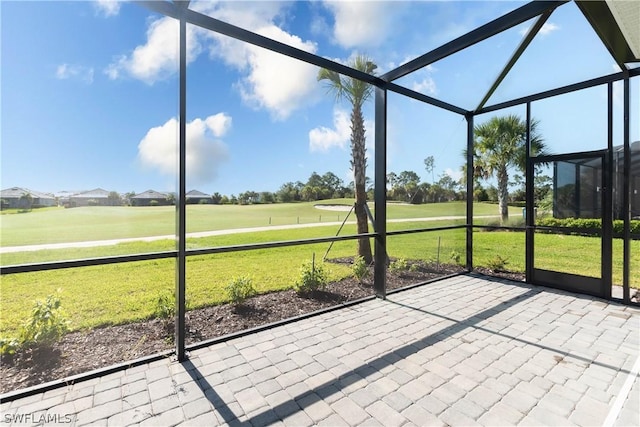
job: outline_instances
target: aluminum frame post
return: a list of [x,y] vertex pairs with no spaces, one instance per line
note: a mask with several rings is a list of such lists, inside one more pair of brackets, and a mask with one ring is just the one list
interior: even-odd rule
[[525,282],[530,283],[533,279],[534,253],[535,249],[534,244],[535,207],[534,202],[535,169],[531,157],[531,102],[526,103],[526,122],[527,130],[526,134],[525,161],[525,185],[526,199],[525,212],[526,216],[525,221]]
[[473,160],[474,150],[474,115],[470,113],[465,116],[467,123],[467,192],[466,220],[467,224],[466,237],[466,268],[469,272],[473,270],[473,203],[474,181],[474,164]]
[[386,171],[387,143],[386,139],[387,115],[387,90],[376,87],[375,93],[375,192],[374,190],[376,232],[374,262],[374,288],[377,297],[384,299],[386,298],[386,282],[387,260],[386,235],[387,231],[386,222],[387,217],[386,198]]
[[186,281],[186,24],[186,19],[182,16],[179,21],[179,114],[180,118],[179,123],[178,174],[178,196],[176,200],[176,238],[177,242],[176,275],[176,309],[175,332],[176,358],[181,362],[186,359],[185,345]]
[[610,300],[612,295],[613,245],[613,139],[613,82],[607,84],[607,153],[604,159],[603,170],[603,174],[604,187],[602,191],[602,195],[603,199],[601,204],[604,210],[602,214],[602,226],[601,266],[601,272],[603,283],[605,297]]
[[624,93],[623,104],[623,127],[624,125],[623,136],[624,140],[623,145],[623,210],[624,219],[623,228],[623,301],[630,305],[630,273],[631,251],[630,242],[631,238],[630,234],[631,206],[631,187],[630,183],[631,169],[630,130],[630,89],[629,70],[624,70],[623,89]]

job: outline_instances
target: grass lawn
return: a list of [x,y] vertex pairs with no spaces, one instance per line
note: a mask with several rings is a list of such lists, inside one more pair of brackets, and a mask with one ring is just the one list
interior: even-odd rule
[[[92,328],[101,325],[125,323],[152,317],[158,297],[174,290],[175,260],[168,259],[2,276],[0,287],[0,335],[13,334],[28,315],[34,301],[61,289],[62,304],[72,322],[72,329]],[[2,246],[11,245],[173,234],[173,207],[93,207],[89,208],[35,210],[29,213],[2,215]],[[187,261],[187,294],[189,307],[195,308],[227,301],[225,286],[232,277],[250,274],[261,293],[290,288],[297,279],[300,266],[315,254],[320,260],[330,244],[317,244],[281,248],[189,257]],[[345,212],[323,211],[314,208],[312,202],[283,205],[223,206],[192,205],[188,207],[188,231],[196,231],[265,225],[269,217],[282,223],[333,221],[344,218]],[[585,237],[536,234],[536,263],[538,267],[595,276],[599,276],[600,260],[599,239]],[[388,250],[390,257],[445,262],[465,262],[465,229],[458,229],[387,237]],[[2,255],[2,265],[8,265],[173,250],[176,242],[168,239],[151,242],[130,242],[107,246],[9,253]],[[525,256],[524,232],[486,232],[476,231],[474,235],[474,265],[487,266],[498,255],[506,261],[506,269],[524,272]],[[333,224],[301,229],[275,230],[187,239],[188,249],[333,236],[339,227]],[[389,219],[399,219],[464,215],[464,204],[458,202],[426,205],[389,204]],[[388,231],[445,226],[462,222],[458,220],[389,222]],[[640,287],[640,241],[632,241],[632,286]],[[614,283],[622,283],[622,241],[614,240]],[[334,243],[329,258],[352,256],[355,250],[355,241]],[[350,269],[343,265],[330,264],[331,276],[335,280],[351,275]],[[476,215],[492,215],[498,208],[491,204],[476,204]],[[355,224],[347,224],[341,234],[355,234]],[[350,204],[349,199],[323,202]],[[521,210],[515,208],[511,216],[518,218]]]
[[[6,214],[0,217],[0,247],[100,240],[170,235],[175,233],[175,206],[158,207],[85,207],[68,209],[60,208],[36,209],[27,213]],[[354,200],[344,199],[336,199],[317,202],[259,205],[187,205],[187,232],[194,232],[277,225],[343,221],[348,213],[316,209],[314,204],[340,204],[351,206]],[[392,203],[388,204],[388,219],[396,219],[447,216],[465,216],[466,210],[464,202],[413,205]],[[496,204],[476,203],[475,215],[494,215],[498,212]],[[521,215],[521,210],[513,207],[512,216]]]
[[[545,269],[593,277],[601,277],[601,242],[599,238],[567,235],[541,234],[536,234],[535,238],[534,261],[535,267]],[[525,232],[475,232],[473,237],[474,251],[474,264],[480,266],[486,266],[498,256],[508,261],[505,268],[511,271],[525,272]],[[631,260],[630,279],[632,287],[640,288],[640,240],[631,240]],[[622,284],[623,244],[622,239],[613,239],[613,284]]]
[[[151,317],[158,297],[174,290],[175,260],[160,260],[19,274],[3,276],[0,287],[1,299],[0,335],[9,335],[16,332],[22,320],[28,316],[34,300],[41,299],[60,288],[62,304],[75,329],[92,328],[100,325],[124,323]],[[191,308],[220,303],[228,300],[223,288],[233,276],[250,275],[261,293],[290,288],[298,277],[300,266],[315,254],[317,260],[321,259],[329,244],[308,245],[202,256],[195,256],[187,258],[187,300]],[[451,263],[456,258],[463,264],[465,253],[465,229],[459,229],[388,237],[388,253],[393,258],[418,259]],[[547,263],[549,267],[563,271],[577,269],[577,273],[588,275],[599,275],[599,262],[589,261],[593,254],[593,241],[598,239],[575,236],[540,235],[535,237],[538,248],[554,248],[546,251],[541,250],[539,261]],[[474,253],[476,265],[487,265],[497,254],[507,260],[506,268],[515,271],[524,271],[524,232],[474,232]],[[275,241],[331,235],[335,227],[326,227],[261,232],[250,235],[252,241]],[[78,252],[68,255],[88,257],[92,256],[92,251],[109,250],[128,254],[133,250],[153,251],[171,248],[171,240],[146,243],[126,243],[109,247],[65,250]],[[192,248],[240,244],[248,235],[237,234],[188,240],[188,246]],[[355,250],[355,241],[336,242],[329,254],[330,258],[352,256]],[[640,287],[640,241],[632,241],[633,260],[631,276],[635,286]],[[614,281],[621,282],[621,241],[614,241]],[[350,269],[344,265],[329,264],[332,280],[350,276]],[[389,230],[424,226],[424,223],[389,223]],[[557,257],[553,253],[570,253],[572,257]],[[589,260],[574,267],[571,263],[576,260]],[[36,252],[5,255],[24,255],[39,256]],[[355,232],[352,225],[345,233]]]

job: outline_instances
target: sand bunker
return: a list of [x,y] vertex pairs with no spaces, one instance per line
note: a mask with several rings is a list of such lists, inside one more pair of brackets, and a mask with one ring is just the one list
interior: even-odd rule
[[333,211],[350,211],[352,207],[351,205],[328,204],[317,204],[313,206],[317,209]]

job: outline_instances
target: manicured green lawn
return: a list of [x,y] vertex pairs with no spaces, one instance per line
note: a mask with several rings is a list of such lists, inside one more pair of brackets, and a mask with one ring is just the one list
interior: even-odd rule
[[[92,328],[100,325],[125,323],[146,318],[152,315],[158,296],[174,290],[175,260],[168,259],[2,276],[1,299],[0,335],[15,333],[21,321],[28,316],[33,301],[61,289],[62,304],[72,322],[72,329]],[[249,274],[260,291],[265,292],[290,288],[298,277],[299,269],[303,262],[309,261],[314,253],[319,261],[327,250],[328,243],[189,257],[187,261],[187,295],[189,306],[193,308],[227,301],[224,287],[232,277]],[[387,237],[389,257],[446,262],[453,262],[452,257],[459,257],[460,264],[465,262],[465,230],[459,229]],[[576,274],[599,275],[599,262],[590,261],[594,238],[570,236],[539,235],[536,244],[550,249],[541,253],[541,262],[546,262],[550,268],[569,270],[576,268]],[[474,232],[474,253],[476,265],[485,265],[497,254],[507,260],[507,270],[524,271],[524,232]],[[315,227],[306,229],[271,231],[243,235],[239,234],[188,240],[189,247],[205,247],[237,244],[249,235],[253,241],[276,241],[327,235],[333,227]],[[336,242],[329,253],[330,258],[352,256],[355,250],[354,241]],[[632,241],[633,258],[631,275],[634,285],[640,287],[640,242]],[[621,242],[616,240],[614,251],[614,281],[621,282]],[[329,266],[333,280],[351,275],[349,267],[331,263]],[[148,251],[166,249],[172,241],[146,243]],[[130,253],[132,243],[109,247],[123,253]],[[89,256],[92,250],[99,251],[105,248],[80,249],[77,255]],[[390,223],[389,230],[407,227],[405,223]],[[573,257],[557,257],[553,253],[573,253]],[[574,259],[588,261],[572,266]],[[425,223],[408,223],[417,227]],[[136,242],[135,250],[141,249]]]
[[[52,243],[73,242],[170,235],[175,234],[175,207],[170,206],[162,207],[87,207],[67,209],[61,208],[36,209],[27,213],[1,215],[0,220],[1,247]],[[193,232],[277,225],[343,221],[348,212],[340,212],[316,209],[314,204],[337,204],[352,205],[354,201],[347,199],[337,199],[318,202],[242,206],[236,205],[187,205],[187,232]],[[466,211],[464,202],[415,205],[406,205],[390,203],[388,209],[388,219],[394,219],[448,216],[464,216]],[[498,212],[495,204],[477,203],[475,207],[475,215],[494,215]],[[521,211],[514,207],[511,215],[518,216]],[[353,214],[350,219],[355,220]]]
[[[543,234],[535,234],[534,265],[538,268],[600,278],[601,272],[601,242],[599,238],[567,235]],[[525,268],[525,237],[524,232],[475,232],[474,237],[474,265],[486,266],[498,255],[507,261],[506,270],[524,272]],[[630,279],[632,287],[640,288],[640,240],[631,240],[631,260]],[[613,239],[613,284],[622,284],[623,244],[622,239]]]
[[[158,296],[174,291],[175,260],[167,259],[3,276],[0,285],[0,335],[15,333],[23,319],[27,317],[34,301],[61,290],[62,304],[72,322],[72,329],[92,328],[100,325],[125,323],[147,318],[152,315]],[[2,214],[2,246],[21,244],[173,234],[173,208],[106,208],[49,209],[22,214]],[[224,302],[228,299],[223,289],[232,277],[250,274],[260,292],[266,292],[290,288],[298,277],[300,266],[315,254],[318,261],[326,253],[329,243],[189,257],[187,261],[187,294],[189,306],[193,308]],[[285,205],[224,206],[188,206],[188,222],[189,231],[195,231],[264,225],[270,215],[275,226],[276,221],[296,223],[299,217],[312,222],[344,219],[345,212],[319,211],[311,202]],[[536,266],[598,277],[600,265],[599,239],[585,237],[536,234]],[[465,229],[457,229],[391,236],[387,238],[389,256],[395,258],[465,263]],[[151,242],[131,242],[91,248],[74,248],[2,254],[2,265],[7,265],[152,252],[175,249],[175,241],[168,239]],[[498,255],[506,261],[506,269],[524,272],[525,257],[524,232],[486,232],[476,231],[474,235],[474,265],[487,265]],[[336,234],[338,227],[334,224],[301,229],[275,230],[187,239],[187,248],[192,249],[331,236]],[[389,219],[396,219],[464,215],[464,203],[444,203],[418,206],[389,204]],[[388,231],[445,226],[465,222],[460,220],[388,222]],[[640,287],[640,241],[632,241],[632,286]],[[335,242],[329,254],[330,258],[353,256],[355,249],[355,241]],[[622,241],[614,240],[614,283],[622,283]],[[339,279],[352,274],[345,265],[330,264],[332,279]],[[497,208],[492,204],[476,204],[476,215],[493,215]],[[355,226],[350,222],[340,234],[355,234]],[[521,210],[514,209],[512,216],[516,218]],[[351,203],[343,200],[325,203]]]
[[[91,328],[99,325],[124,323],[147,318],[152,315],[157,297],[174,289],[175,269],[175,259],[160,260],[20,274],[3,276],[1,285],[2,299],[1,304],[0,335],[15,333],[22,319],[27,317],[34,300],[56,292],[60,288],[62,305],[72,322],[71,329]],[[202,256],[190,257],[187,262],[187,297],[191,308],[219,303],[228,299],[223,288],[234,276],[251,275],[259,292],[265,292],[290,288],[297,278],[299,269],[303,262],[310,261],[314,252],[320,260],[328,245],[324,244]],[[339,279],[350,274],[347,267],[331,264],[332,279]],[[332,256],[346,256],[352,253],[351,246],[339,243],[332,250]]]

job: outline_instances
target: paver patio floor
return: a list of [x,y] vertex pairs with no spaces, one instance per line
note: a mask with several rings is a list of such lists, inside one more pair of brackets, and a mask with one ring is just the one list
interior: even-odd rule
[[496,279],[463,275],[390,295],[387,300],[373,300],[190,352],[189,360],[182,364],[166,359],[2,404],[2,424],[23,425],[47,420],[68,425],[272,425],[453,425],[640,425],[640,389],[638,378],[640,363],[640,310],[588,297]]

